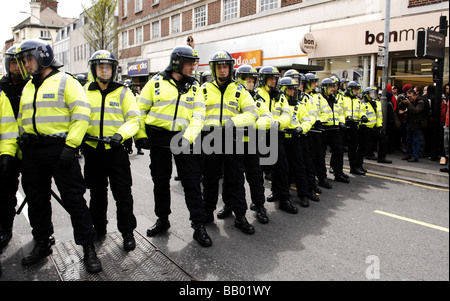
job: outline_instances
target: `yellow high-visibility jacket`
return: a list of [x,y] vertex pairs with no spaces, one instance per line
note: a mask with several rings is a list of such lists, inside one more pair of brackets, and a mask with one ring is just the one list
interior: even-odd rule
[[337,102],[333,103],[333,109],[328,103],[328,102],[322,94],[322,97],[325,101],[328,107],[325,111],[330,111],[329,117],[327,122],[323,123],[324,126],[339,126],[339,123],[345,123],[345,119],[343,109],[339,103]]
[[204,83],[201,88],[200,91],[205,103],[205,126],[210,127],[220,127],[224,126],[227,120],[231,119],[236,127],[245,127],[254,126],[256,120],[259,116],[258,113],[258,109],[253,99],[250,94],[243,85],[237,82],[230,82],[223,92],[220,89],[216,81]]
[[[361,119],[361,117],[365,116],[363,107],[361,104],[360,100],[356,97],[350,97],[349,95],[345,95],[342,99],[342,105],[344,113],[345,118],[350,117],[354,119]],[[357,123],[360,124],[360,122]]]
[[16,119],[10,102],[8,98],[4,92],[0,90],[0,155],[10,155],[15,158],[18,148],[17,142],[17,138],[19,135],[19,131]]
[[200,91],[198,82],[196,81],[191,85],[187,91],[183,91],[183,94],[179,93],[177,86],[173,78],[167,72],[161,72],[152,77],[146,84],[138,97],[138,104],[141,114],[141,126],[135,138],[136,140],[147,137],[145,130],[145,125],[152,125],[166,130],[175,132],[184,131],[183,137],[193,143],[201,131],[203,127],[205,115],[205,105]]
[[[290,106],[290,108],[293,113],[293,117],[290,123],[287,128],[290,129],[294,129],[298,127],[302,127],[302,132],[306,134],[312,127],[314,123],[312,123],[312,119],[309,114],[307,110],[305,105],[299,101],[298,102],[295,106]],[[285,136],[287,138],[292,137],[292,134],[286,133]]]
[[19,130],[21,134],[25,133],[37,135],[45,135],[65,138],[66,145],[76,148],[82,143],[87,129],[89,125],[89,121],[91,110],[90,104],[81,84],[73,77],[63,72],[58,72],[45,79],[37,91],[35,85],[32,80],[28,81],[23,90],[21,98],[18,119]]
[[328,104],[327,100],[320,94],[315,91],[311,91],[308,95],[312,97],[312,101],[313,105],[315,105],[317,113],[316,116],[316,121],[318,120],[323,123],[326,123],[332,116],[332,111]]
[[285,94],[280,93],[278,99],[272,99],[267,91],[263,88],[258,88],[255,97],[256,99],[261,98],[272,114],[274,119],[280,123],[280,130],[284,130],[287,126],[288,127],[292,119],[292,113],[289,106],[288,102],[284,95]]
[[[110,140],[114,134],[118,133],[123,137],[123,141],[133,137],[137,133],[140,128],[140,114],[136,99],[131,90],[121,84],[114,82],[110,82],[106,91],[102,93],[97,82],[93,82],[89,86],[86,93],[91,105],[91,111],[89,127],[87,131],[87,135],[106,140]],[[94,148],[98,145],[98,141],[91,141],[87,140],[86,143]],[[105,144],[106,149],[110,148],[110,144]]]
[[320,116],[316,106],[314,104],[313,99],[309,94],[305,93],[301,93],[300,96],[300,101],[305,107],[307,111],[310,118],[310,122],[311,122],[313,126],[315,122],[320,119]]
[[[370,103],[364,101],[362,104],[364,115],[366,115],[369,121],[365,124],[368,128],[381,127],[383,123],[382,109],[381,102],[377,100]],[[376,106],[376,112],[374,109],[372,105],[372,104]]]

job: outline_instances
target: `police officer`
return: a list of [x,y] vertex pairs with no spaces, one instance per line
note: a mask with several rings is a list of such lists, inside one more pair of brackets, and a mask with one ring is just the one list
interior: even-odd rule
[[190,153],[191,146],[199,135],[203,126],[205,110],[203,98],[199,92],[198,82],[191,76],[199,59],[197,52],[189,46],[184,45],[173,48],[169,65],[164,71],[157,74],[147,82],[138,98],[138,104],[142,115],[141,128],[135,137],[137,146],[143,148],[150,149],[150,170],[154,186],[155,213],[158,218],[155,224],[147,230],[147,236],[154,236],[164,232],[170,227],[169,216],[171,212],[170,205],[171,201],[170,188],[170,183],[172,168],[172,158],[174,158],[180,180],[184,189],[185,199],[190,215],[191,225],[194,230],[194,238],[202,247],[208,247],[212,245],[212,241],[205,229],[206,216],[202,196],[200,183],[201,173],[200,155]]
[[327,122],[321,124],[325,130],[323,134],[323,147],[325,152],[328,145],[330,146],[333,158],[332,163],[332,167],[334,171],[335,181],[346,183],[350,182],[348,178],[343,171],[343,148],[342,135],[341,131],[346,127],[344,115],[342,108],[339,104],[334,96],[335,90],[335,81],[329,78],[325,78],[321,83],[321,95],[327,102],[328,108],[331,112],[330,117]]
[[57,61],[49,44],[39,39],[31,39],[22,43],[18,50],[18,57],[22,72],[32,74],[32,79],[25,86],[21,97],[18,123],[21,134],[20,146],[23,154],[22,167],[22,185],[28,201],[28,209],[30,224],[33,229],[32,234],[36,243],[31,253],[22,259],[22,265],[33,265],[53,252],[48,239],[53,232],[53,226],[51,220],[51,205],[50,201],[52,178],[54,179],[65,208],[70,215],[74,230],[75,244],[83,245],[84,257],[84,262],[89,272],[98,272],[102,269],[100,260],[97,258],[94,243],[96,236],[90,213],[83,195],[86,190],[80,166],[76,158],[77,149],[81,144],[89,125],[90,105],[83,88],[77,80],[71,76],[58,70],[62,65]]
[[[382,127],[383,122],[381,102],[377,98],[377,87],[369,86],[363,90],[363,101],[362,103],[364,115],[367,116],[368,120],[363,126],[360,126],[360,140],[361,148],[360,157],[365,158],[376,159],[378,163],[384,163],[391,164],[391,160],[386,159],[387,151],[387,138]],[[378,157],[374,158],[370,157],[374,149],[378,149]],[[362,167],[362,159],[361,160],[360,164]]]
[[205,124],[202,147],[210,146],[214,147],[210,153],[204,153],[203,194],[209,221],[214,221],[213,213],[217,206],[219,189],[219,180],[223,169],[223,193],[226,199],[230,200],[231,209],[235,216],[235,226],[246,234],[254,234],[255,230],[253,226],[249,224],[246,218],[247,205],[245,197],[244,177],[245,167],[243,154],[237,154],[234,150],[234,139],[225,139],[229,137],[233,137],[233,133],[239,129],[253,126],[258,116],[258,110],[250,94],[243,85],[234,80],[234,60],[227,51],[217,51],[211,56],[209,63],[213,81],[202,85],[201,92],[204,99],[206,108]]
[[316,107],[317,114],[313,129],[316,130],[311,132],[310,139],[310,144],[312,148],[312,152],[314,159],[314,164],[316,175],[318,179],[318,185],[327,189],[331,189],[332,187],[327,178],[327,173],[325,159],[326,151],[323,147],[324,141],[323,143],[324,135],[322,129],[322,123],[326,123],[330,117],[332,112],[327,102],[321,94],[316,91],[319,81],[318,75],[311,73],[305,74],[307,82],[305,89],[305,93],[311,97],[313,105]]
[[279,201],[279,209],[292,214],[298,214],[298,209],[291,203],[289,192],[289,181],[285,180],[287,170],[286,167],[286,153],[284,150],[284,139],[285,141],[284,131],[289,125],[292,119],[292,113],[289,107],[289,104],[284,94],[279,89],[278,82],[280,78],[280,72],[275,66],[264,66],[259,71],[259,80],[257,92],[254,99],[261,99],[268,107],[273,116],[279,130],[278,133],[278,158],[273,167],[272,180],[272,194],[266,199],[269,202]]
[[16,46],[12,46],[5,52],[4,59],[4,67],[7,74],[0,79],[0,151],[0,246],[0,250],[6,246],[12,237],[12,231],[14,218],[16,213],[15,208],[17,204],[16,194],[18,189],[19,181],[19,168],[20,162],[17,150],[18,150],[16,140],[18,136],[18,130],[16,121],[19,109],[20,97],[24,86],[26,82],[22,77],[17,62],[15,58]]
[[317,186],[315,178],[314,155],[312,149],[312,142],[311,138],[313,134],[310,130],[319,117],[316,107],[314,106],[312,97],[303,91],[308,83],[305,75],[294,69],[288,69],[283,76],[292,78],[298,82],[298,100],[302,106],[306,109],[307,113],[301,117],[300,122],[311,123],[311,128],[304,127],[302,133],[299,137],[301,147],[305,166],[306,177],[308,182],[308,188],[309,190],[307,196],[311,201],[319,202],[320,200],[316,192],[321,194],[321,190]]
[[[266,210],[264,207],[265,199],[264,190],[265,192],[263,173],[260,163],[260,159],[257,147],[257,141],[249,141],[249,136],[247,135],[243,137],[245,154],[244,152],[245,175],[246,179],[249,184],[252,203],[250,209],[255,210],[258,221],[263,224],[267,224],[269,221]],[[258,72],[255,67],[248,65],[240,65],[236,71],[235,75],[236,81],[240,83],[248,90],[251,95],[255,95],[255,89],[258,77]],[[273,120],[272,116],[265,105],[259,101],[256,105],[258,109],[258,116],[257,124],[260,125],[260,129],[266,130],[270,125]],[[231,203],[227,198],[226,192],[223,196],[223,201],[225,205],[222,210],[218,211],[217,217],[222,219],[232,214]],[[256,146],[252,148],[249,146]]]
[[358,94],[361,88],[360,84],[354,81],[348,83],[346,91],[343,98],[343,108],[345,116],[345,122],[348,128],[342,133],[348,142],[348,156],[350,167],[350,173],[358,175],[365,175],[365,172],[361,164],[361,160],[357,151],[359,146],[358,139],[359,125],[368,121],[368,117],[364,115],[363,108],[359,99]]
[[85,86],[88,81],[86,76],[83,74],[78,74],[77,76],[76,74],[76,79],[79,81],[82,86]]
[[[124,81],[126,87],[128,87],[136,98],[136,102],[137,100],[137,89],[133,81],[134,80],[128,79]],[[142,148],[136,147],[137,149],[137,154],[140,155],[144,155]],[[132,153],[132,149],[129,150],[130,154]]]
[[133,199],[131,190],[132,180],[128,151],[124,145],[124,141],[131,149],[131,138],[136,134],[140,127],[140,116],[139,109],[133,94],[127,87],[114,81],[117,71],[118,62],[112,53],[106,50],[98,50],[92,55],[88,63],[95,82],[90,83],[86,93],[91,105],[90,121],[83,152],[85,157],[84,174],[87,186],[90,190],[90,210],[94,226],[98,237],[104,236],[107,232],[108,180],[117,206],[117,218],[118,230],[122,233],[124,250],[129,251],[135,249],[135,243],[133,231],[136,227],[136,219],[133,213]]
[[299,81],[290,77],[282,77],[280,81],[279,85],[288,102],[293,115],[292,119],[285,132],[284,143],[279,151],[280,166],[286,171],[283,181],[285,182],[283,186],[286,191],[284,192],[286,196],[289,195],[289,189],[290,179],[289,175],[291,175],[296,184],[297,193],[301,207],[309,207],[309,201],[308,196],[310,192],[309,184],[306,175],[306,170],[300,136],[306,134],[312,127],[311,119],[306,108],[299,100],[297,95],[298,91]]

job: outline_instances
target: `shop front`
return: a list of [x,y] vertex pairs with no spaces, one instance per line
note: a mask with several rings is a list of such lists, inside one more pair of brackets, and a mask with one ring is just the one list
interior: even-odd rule
[[[381,87],[382,69],[377,63],[377,58],[380,47],[384,46],[384,30],[385,24],[384,20],[320,30],[312,30],[308,35],[309,39],[314,39],[316,47],[309,51],[310,64],[322,66],[324,71],[318,72],[319,78],[323,78],[335,75],[340,78],[345,77],[360,82],[363,87],[374,85]],[[416,57],[415,53],[417,41],[417,32],[423,30],[432,30],[439,31],[439,22],[441,14],[448,16],[448,11],[443,13],[431,13],[391,18],[389,34],[389,50],[388,83],[400,87],[408,83],[414,86],[425,86],[433,84],[432,67],[434,60],[426,58]],[[445,45],[444,83],[449,82],[448,56],[449,43],[447,37]]]

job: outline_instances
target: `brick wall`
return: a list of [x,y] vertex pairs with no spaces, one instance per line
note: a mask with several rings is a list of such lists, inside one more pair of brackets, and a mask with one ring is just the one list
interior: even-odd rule
[[121,50],[120,57],[119,59],[124,59],[132,57],[137,57],[141,55],[141,45],[137,46]]
[[298,4],[302,2],[302,0],[282,0],[281,3],[281,7],[286,7],[291,5]]
[[244,17],[255,14],[256,12],[256,4],[257,0],[241,0],[240,5],[240,17]]
[[145,24],[143,27],[143,41],[149,41],[151,36],[151,28],[150,24]]
[[207,10],[208,15],[208,19],[207,20],[209,25],[220,23],[221,19],[221,0],[210,3],[208,6],[208,12]]
[[170,32],[170,27],[169,29],[170,24],[168,16],[167,18],[165,18],[161,19],[161,37],[163,37],[168,36]]
[[433,4],[445,2],[447,2],[450,0],[409,0],[409,3],[408,7],[415,7],[420,6]]
[[193,12],[192,10],[188,10],[182,13],[182,31],[188,31],[192,29],[193,25]]

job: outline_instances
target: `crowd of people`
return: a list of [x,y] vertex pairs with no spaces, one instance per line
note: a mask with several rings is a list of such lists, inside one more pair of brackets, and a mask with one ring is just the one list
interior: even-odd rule
[[[376,87],[362,88],[359,83],[334,76],[320,80],[315,73],[303,74],[293,69],[281,74],[275,66],[265,66],[259,69],[245,64],[234,70],[235,61],[227,51],[214,52],[209,61],[210,70],[195,78],[195,71],[199,58],[190,36],[187,44],[174,47],[167,68],[153,76],[138,93],[132,92],[130,84],[115,82],[119,62],[110,51],[97,50],[88,62],[93,81],[83,81],[58,70],[62,66],[56,59],[50,46],[45,41],[32,39],[8,50],[5,56],[7,74],[1,79],[0,118],[0,249],[11,240],[20,174],[35,246],[22,260],[22,265],[33,265],[52,253],[53,229],[51,214],[52,178],[60,194],[60,202],[70,215],[76,244],[83,246],[85,266],[93,274],[102,270],[93,242],[107,233],[108,185],[117,205],[117,227],[123,238],[123,250],[132,251],[136,245],[133,234],[137,222],[133,211],[132,178],[129,157],[133,142],[140,153],[144,149],[150,150],[150,172],[153,183],[153,196],[151,200],[158,221],[147,230],[148,237],[158,235],[170,229],[172,164],[175,163],[183,189],[194,238],[202,247],[210,247],[213,243],[204,225],[234,215],[234,226],[250,236],[256,231],[246,218],[248,208],[244,181],[249,183],[251,198],[250,209],[254,211],[259,222],[265,224],[270,222],[264,202],[277,202],[279,210],[296,215],[299,210],[291,199],[290,188],[293,182],[302,207],[308,207],[310,201],[318,202],[323,189],[332,189],[326,166],[326,152],[331,151],[330,170],[335,182],[350,183],[350,179],[343,169],[344,156],[347,151],[352,175],[365,175],[364,160],[375,160],[383,164],[393,163],[386,157],[390,150],[403,146],[407,162],[414,162],[429,149],[419,149],[422,135],[417,133],[431,119],[416,116],[425,108],[424,102],[432,99],[432,86],[427,87],[428,98],[420,95],[411,87],[403,87],[406,97],[396,93],[394,86],[388,98],[393,118],[398,117],[400,124],[384,130],[381,104]],[[265,196],[264,177],[271,179],[271,195]],[[216,213],[221,185],[224,206]],[[80,148],[85,159],[83,173],[78,159]],[[90,192],[89,203],[83,198],[87,188]],[[236,151],[237,145],[242,145],[242,151]],[[448,138],[448,109],[446,131]],[[262,152],[268,144],[269,152]],[[195,151],[200,144],[201,152]]]

